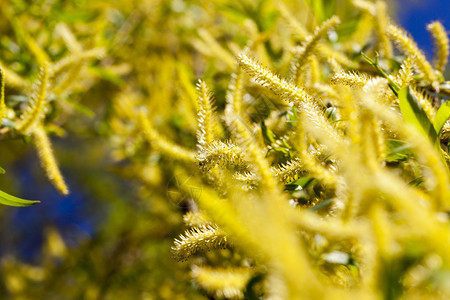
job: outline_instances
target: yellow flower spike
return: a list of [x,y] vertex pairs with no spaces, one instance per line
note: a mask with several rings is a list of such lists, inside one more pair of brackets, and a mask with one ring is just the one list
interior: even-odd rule
[[196,253],[200,251],[209,251],[213,249],[224,248],[230,245],[229,244],[227,237],[224,232],[217,227],[217,225],[201,225],[198,227],[194,227],[191,229],[186,231],[184,235],[180,235],[178,239],[175,239],[174,245],[171,249],[174,256],[178,261],[185,260]]
[[417,67],[417,70],[421,72],[425,80],[430,84],[434,86],[438,83],[438,78],[429,62],[427,60],[423,52],[420,50],[415,42],[404,30],[393,24],[388,25],[388,34],[396,44],[400,50],[408,56],[414,56],[415,60],[414,61]]
[[195,163],[195,153],[187,149],[181,147],[169,141],[164,137],[159,134],[151,125],[144,112],[140,110],[138,117],[139,125],[143,131],[144,136],[150,144],[158,150],[163,154],[169,157],[175,158],[175,159],[190,163]]
[[438,20],[427,25],[427,29],[432,35],[434,39],[436,59],[436,65],[435,67],[438,72],[443,73],[448,62],[449,50],[449,38],[447,33],[443,25]]
[[293,75],[293,79],[294,83],[297,83],[299,79],[303,69],[304,69],[309,58],[313,53],[321,38],[325,36],[330,29],[340,24],[340,20],[337,16],[333,16],[333,17],[326,21],[315,30],[314,34],[307,37],[305,42],[301,46],[294,49],[294,57],[291,64],[291,70]]
[[391,42],[389,38],[386,33],[386,26],[390,23],[389,18],[387,12],[387,6],[385,1],[377,0],[375,4],[376,12],[376,18],[375,27],[377,34],[379,42],[379,49],[381,57],[391,57],[393,54],[393,50]]
[[28,105],[20,120],[16,124],[16,129],[22,133],[26,134],[33,130],[34,126],[35,126],[41,121],[45,114],[45,107],[47,103],[47,93],[49,82],[49,64],[45,63],[40,69],[39,78],[35,84],[33,92]]
[[213,122],[214,114],[213,103],[211,93],[208,88],[205,82],[201,80],[198,81],[197,88],[199,96],[198,99],[198,120],[197,141],[197,145],[201,153],[203,148],[207,145],[211,144],[214,140],[215,133],[214,120]]
[[32,129],[31,133],[34,139],[35,146],[37,150],[38,156],[42,167],[45,171],[47,176],[51,182],[61,194],[66,195],[70,193],[59,168],[52,149],[50,141],[42,125],[42,124],[36,126]]
[[200,266],[194,265],[192,268],[191,275],[194,280],[204,289],[210,293],[214,293],[216,297],[230,299],[244,299],[244,294],[243,292],[248,282],[251,278],[253,272],[252,268],[244,267],[212,268],[207,266]]
[[5,116],[6,111],[5,98],[5,73],[3,69],[3,68],[0,67],[0,127],[2,122],[2,121]]
[[14,88],[21,89],[27,89],[29,85],[29,83],[19,75],[7,67],[0,61],[0,67],[3,71],[5,75],[5,81],[6,85]]
[[202,212],[198,211],[191,211],[187,213],[183,216],[183,220],[186,225],[191,227],[195,226],[208,225],[212,224],[211,220]]
[[285,101],[294,104],[300,111],[304,111],[304,115],[307,119],[310,122],[316,126],[323,128],[325,130],[336,139],[340,139],[340,134],[332,127],[326,118],[323,111],[319,106],[316,100],[312,97],[303,89],[290,83],[274,74],[269,70],[260,65],[245,55],[242,54],[237,57],[240,64],[248,73],[251,76],[262,86],[270,90],[281,97]]
[[193,41],[192,43],[195,48],[202,53],[209,56],[216,57],[225,64],[232,69],[235,65],[235,60],[233,56],[227,49],[223,48],[215,38],[204,28],[198,29],[198,34],[200,38]]
[[313,85],[319,82],[321,78],[320,62],[319,61],[315,55],[312,55],[309,59],[310,70],[311,74],[311,83],[309,84]]
[[226,96],[226,100],[227,104],[225,110],[225,117],[228,123],[232,121],[228,119],[233,115],[233,112],[242,118],[246,117],[242,113],[244,109],[243,104],[243,99],[244,77],[244,73],[238,65],[236,72],[232,74],[230,83],[229,84]]
[[296,36],[297,35],[300,39],[304,39],[308,36],[308,32],[306,28],[301,24],[296,19],[289,10],[289,9],[284,3],[280,1],[280,2],[276,3],[282,18],[287,21]]
[[396,84],[401,88],[411,84],[410,83],[414,80],[414,64],[415,58],[410,56],[403,61],[400,67],[400,69],[397,75],[393,79]]
[[330,78],[330,82],[333,84],[339,84],[351,87],[354,87],[361,88],[368,83],[369,78],[366,74],[362,74],[355,71],[351,72],[342,72],[336,73]]
[[355,63],[350,60],[345,54],[339,51],[335,50],[328,45],[324,44],[318,44],[316,47],[317,51],[316,55],[323,59],[333,59],[342,66],[344,66],[347,68],[356,68],[356,67]]
[[248,169],[248,162],[245,161],[242,149],[231,142],[214,141],[203,148],[196,157],[199,165],[202,170],[207,171],[211,170],[214,166],[219,165],[222,167],[227,167],[225,166],[231,165],[235,166],[241,169]]

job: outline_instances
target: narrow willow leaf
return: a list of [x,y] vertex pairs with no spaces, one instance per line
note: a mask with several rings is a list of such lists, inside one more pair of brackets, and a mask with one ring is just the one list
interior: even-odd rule
[[266,145],[270,145],[275,142],[275,136],[273,132],[269,129],[266,126],[264,122],[261,122],[262,135],[263,135],[264,142]]
[[440,137],[440,135],[445,124],[450,117],[450,101],[445,101],[440,107],[437,112],[435,116],[434,123],[434,128],[437,134],[437,137]]
[[285,189],[289,191],[291,191],[299,189],[299,187],[302,189],[304,189],[311,185],[315,180],[315,178],[309,177],[301,177],[285,185]]
[[394,83],[394,82],[379,65],[378,60],[378,56],[377,56],[375,61],[362,52],[361,53],[362,57],[372,66],[376,69],[379,74],[379,75],[388,80],[389,86],[395,95],[398,96],[399,91],[400,89],[397,84]]
[[399,140],[390,139],[389,141],[388,139],[388,150],[385,159],[386,162],[391,162],[389,163],[404,161],[408,159],[413,157],[413,153],[411,150],[411,146]]
[[431,122],[428,118],[425,112],[420,104],[418,100],[413,94],[410,88],[408,86],[399,90],[398,95],[399,103],[401,112],[405,121],[413,125],[422,132],[430,138],[433,143],[436,142],[438,136]]
[[41,202],[39,201],[35,201],[25,200],[8,194],[0,190],[0,204],[9,205],[7,206],[23,207],[30,206],[36,204]]

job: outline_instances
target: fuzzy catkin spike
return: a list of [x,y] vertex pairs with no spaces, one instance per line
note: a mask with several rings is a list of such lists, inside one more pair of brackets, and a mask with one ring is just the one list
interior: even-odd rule
[[373,3],[369,1],[365,0],[352,0],[352,4],[356,7],[360,9],[368,12],[373,15],[377,14],[376,13],[376,5]]
[[334,84],[340,84],[351,87],[357,87],[362,88],[367,83],[369,79],[367,75],[363,73],[362,74],[355,71],[353,72],[345,72],[335,73],[330,79],[331,83]]
[[[239,116],[244,117],[242,116],[243,106],[243,99],[244,77],[244,73],[238,65],[237,71],[232,74],[231,80],[227,90],[226,99],[227,104],[225,110],[225,117],[227,118],[234,113]],[[227,123],[231,122],[227,119]]]
[[45,108],[47,95],[47,91],[49,82],[49,64],[45,63],[41,68],[39,76],[29,103],[22,117],[16,125],[17,130],[21,132],[26,134],[32,130],[35,125],[39,123],[45,114]]
[[400,88],[404,87],[410,84],[414,78],[414,64],[415,58],[410,56],[401,63],[400,69],[397,75],[395,76],[394,81]]
[[201,266],[193,265],[191,275],[196,282],[204,289],[210,293],[214,293],[216,297],[230,299],[244,299],[244,291],[248,281],[249,281],[253,272],[252,269],[245,267],[212,268],[207,266]]
[[185,231],[184,235],[180,235],[178,239],[175,240],[174,245],[171,249],[175,258],[180,261],[185,260],[196,253],[200,251],[209,251],[215,249],[224,248],[230,245],[228,241],[227,237],[223,231],[219,229],[216,225],[202,225],[198,227],[194,227],[190,230]]
[[432,67],[426,58],[424,54],[418,47],[414,40],[402,29],[395,25],[391,24],[388,27],[388,33],[389,35],[397,45],[401,51],[402,51],[408,56],[413,56],[416,58],[415,61],[417,68],[423,75],[425,80],[434,85],[439,81]]
[[262,149],[259,147],[254,138],[253,135],[249,129],[242,121],[237,115],[230,124],[231,129],[241,148],[245,150],[251,162],[254,166],[256,170],[261,179],[261,185],[262,190],[271,193],[275,193],[279,192],[279,189],[271,171],[268,162],[265,158]]
[[434,39],[436,59],[436,65],[435,67],[437,71],[443,73],[448,62],[449,50],[449,38],[447,33],[443,25],[438,20],[427,25],[427,29],[432,35]]
[[377,34],[379,42],[379,48],[381,56],[386,57],[391,57],[393,54],[393,50],[391,42],[389,38],[386,33],[386,27],[389,22],[389,18],[387,14],[387,6],[385,1],[378,0],[375,5],[376,9],[376,22],[375,27]]
[[295,48],[294,53],[294,57],[291,65],[291,69],[293,74],[293,79],[295,83],[297,83],[306,64],[310,56],[314,51],[320,40],[330,29],[336,26],[340,23],[340,19],[336,16],[334,16],[323,23],[321,26],[317,27],[313,35],[308,36],[304,44],[300,47]]
[[186,225],[190,227],[205,225],[209,225],[212,224],[211,220],[203,213],[200,211],[191,211],[187,213],[183,216],[183,220]]
[[195,162],[195,154],[191,151],[183,148],[169,141],[158,133],[151,125],[144,112],[140,111],[138,115],[139,126],[140,126],[143,132],[144,136],[151,145],[159,150],[164,154],[175,159],[191,163]]
[[333,59],[339,64],[348,68],[355,68],[355,63],[343,53],[336,50],[325,44],[318,44],[316,48],[318,52],[316,55],[323,59]]
[[340,136],[334,128],[330,124],[326,118],[323,111],[319,106],[316,100],[304,90],[290,83],[274,74],[269,70],[260,65],[245,55],[242,54],[238,56],[238,60],[241,66],[262,86],[271,90],[287,102],[293,103],[297,108],[299,110],[304,112],[304,115],[308,121],[315,126],[320,127],[327,131],[332,136],[336,139],[340,139]]
[[3,69],[3,68],[0,67],[0,127],[6,111],[5,98],[5,73]]
[[51,145],[51,143],[42,125],[38,125],[33,128],[32,133],[40,162],[45,171],[47,176],[52,183],[58,190],[62,194],[66,196],[69,192],[68,188],[61,173],[54,155]]
[[0,66],[5,74],[5,81],[6,85],[12,87],[20,89],[25,89],[29,86],[28,82],[15,72],[8,68],[0,61]]
[[245,161],[242,152],[243,152],[241,148],[230,142],[213,141],[215,142],[207,144],[202,150],[196,157],[199,165],[202,170],[207,171],[211,170],[214,166],[218,165],[224,167],[231,165],[235,166],[241,169],[248,169],[248,162]]
[[293,30],[294,34],[298,35],[299,38],[303,39],[308,35],[308,31],[306,29],[303,25],[299,23],[289,10],[284,3],[280,1],[280,2],[277,3],[278,8],[282,18],[286,20]]
[[197,85],[198,95],[199,93],[198,102],[198,120],[197,141],[197,145],[200,151],[207,145],[214,141],[214,135],[213,114],[214,110],[212,106],[212,99],[211,94],[205,82],[200,79]]
[[81,60],[82,61],[90,59],[100,58],[104,56],[106,52],[104,48],[94,48],[89,50],[83,51],[79,53],[75,53],[67,56],[58,61],[52,65],[52,75],[55,76],[59,73],[63,71],[67,68],[74,64],[78,64]]

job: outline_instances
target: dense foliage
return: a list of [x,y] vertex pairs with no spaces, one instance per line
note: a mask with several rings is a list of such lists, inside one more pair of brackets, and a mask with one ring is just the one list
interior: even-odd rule
[[[381,0],[289,1],[248,0],[242,1],[170,1],[148,0],[122,1],[33,1],[11,0],[2,4],[0,54],[2,93],[0,104],[0,164],[6,171],[0,182],[0,203],[24,207],[31,213],[47,202],[31,187],[26,194],[42,202],[28,202],[10,195],[23,195],[20,176],[9,173],[21,161],[27,161],[28,172],[34,169],[33,161],[39,160],[42,170],[35,177],[45,175],[58,194],[88,198],[87,210],[97,226],[91,236],[68,236],[61,228],[47,226],[42,253],[30,264],[13,255],[2,257],[2,293],[13,299],[279,299],[372,299],[421,298],[445,299],[450,296],[450,234],[448,229],[450,196],[449,151],[450,84],[444,77],[449,51],[448,32],[438,20],[426,26],[435,42],[435,60],[430,63],[409,34],[389,17],[387,3]],[[1,214],[6,220],[11,208],[4,206]]]

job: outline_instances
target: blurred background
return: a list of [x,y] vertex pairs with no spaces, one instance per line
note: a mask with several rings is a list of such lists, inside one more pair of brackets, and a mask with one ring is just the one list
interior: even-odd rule
[[[114,103],[110,100],[133,79],[145,95],[152,99],[153,88],[158,87],[161,66],[167,59],[175,69],[185,67],[171,62],[179,60],[195,71],[191,79],[221,69],[206,60],[191,41],[197,36],[197,29],[202,27],[215,32],[220,25],[241,40],[237,30],[243,21],[230,12],[241,9],[238,4],[232,6],[231,1],[136,1],[28,1],[10,1],[9,7],[22,19],[30,18],[51,30],[60,21],[74,27],[97,23],[103,17],[107,25],[103,28],[103,35],[97,43],[112,43],[120,32],[122,41],[106,54],[117,64],[126,64],[132,71],[120,79],[105,73],[91,90],[78,92],[75,97],[95,115],[78,114],[63,125],[64,135],[52,137],[56,155],[71,191],[68,196],[61,196],[46,179],[40,167],[35,149],[23,138],[1,138],[0,143],[0,165],[8,172],[0,177],[0,189],[26,199],[41,200],[41,204],[24,208],[0,207],[0,256],[2,275],[0,289],[1,299],[204,299],[208,298],[195,289],[188,276],[189,264],[172,260],[169,251],[174,239],[184,230],[181,217],[184,209],[177,205],[167,195],[171,177],[153,169],[133,169],[129,167],[130,159],[121,154],[126,141],[118,141],[114,136],[111,113]],[[428,56],[432,58],[432,44],[424,26],[434,20],[440,20],[449,29],[450,1],[429,0],[425,1],[400,0],[396,3],[390,1],[392,17],[409,31]],[[167,120],[174,129],[175,140],[193,143],[193,138],[183,129],[187,122],[180,109]],[[0,59],[4,57],[11,33],[6,20],[2,20],[1,50]],[[178,96],[169,91],[173,87],[165,87],[157,96]],[[346,1],[335,0],[336,5],[348,5]],[[43,4],[52,6],[42,13]],[[260,1],[267,5],[274,1]],[[139,154],[132,159],[139,162]]]

